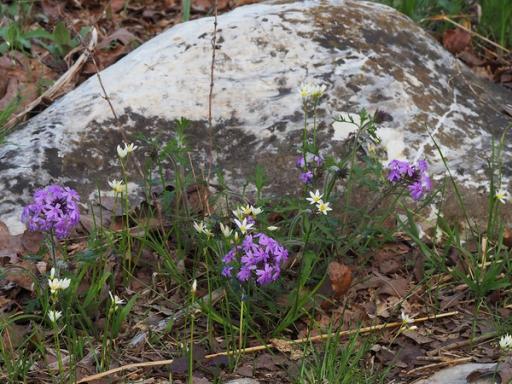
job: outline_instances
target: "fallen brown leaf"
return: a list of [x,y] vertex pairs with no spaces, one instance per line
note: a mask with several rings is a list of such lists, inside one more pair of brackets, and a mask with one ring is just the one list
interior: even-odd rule
[[336,297],[341,297],[347,292],[351,285],[352,281],[352,273],[351,269],[347,266],[338,262],[334,261],[328,264],[327,272],[330,282],[330,286]]
[[456,54],[461,52],[468,47],[471,42],[471,34],[459,28],[451,29],[445,31],[443,35],[443,43],[444,47],[452,53]]
[[[192,10],[198,12],[207,12],[211,9],[212,9],[214,5],[214,1],[212,0],[193,0],[191,6]],[[229,6],[229,0],[218,0],[217,5],[218,12],[219,11],[221,11],[225,9]]]

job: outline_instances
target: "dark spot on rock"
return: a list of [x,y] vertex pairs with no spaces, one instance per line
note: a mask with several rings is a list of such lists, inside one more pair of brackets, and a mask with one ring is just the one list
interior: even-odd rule
[[57,178],[62,175],[62,159],[58,156],[59,150],[55,148],[45,148],[44,153],[45,158],[43,162],[43,167],[48,172],[51,177]]
[[283,132],[286,130],[287,122],[285,121],[280,121],[282,122],[277,122],[271,125],[271,126],[265,129],[269,130],[272,134],[273,133],[277,130],[279,132]]
[[205,33],[202,34],[198,36],[198,39],[202,39],[206,37],[206,36],[209,34],[205,32]]
[[283,87],[279,87],[278,89],[279,97],[286,96],[284,95],[289,95],[291,92],[291,88]]

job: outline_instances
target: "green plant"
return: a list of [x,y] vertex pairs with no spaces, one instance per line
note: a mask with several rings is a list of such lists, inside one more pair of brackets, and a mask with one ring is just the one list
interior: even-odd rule
[[62,58],[72,49],[79,45],[80,41],[90,32],[90,27],[83,27],[80,31],[78,36],[72,37],[70,32],[62,21],[57,23],[54,27],[51,33],[41,27],[29,30],[26,30],[20,22],[12,20],[5,26],[0,28],[0,54],[4,54],[12,50],[30,53],[32,48],[32,44],[37,44],[45,48],[54,56],[58,58]]
[[[506,268],[510,259],[510,253],[503,243],[504,226],[499,213],[501,204],[499,191],[502,179],[502,156],[505,140],[505,133],[498,144],[493,143],[493,149],[488,163],[489,185],[487,211],[488,217],[484,235],[475,225],[471,217],[455,180],[449,170],[446,160],[434,139],[434,142],[449,173],[449,180],[464,218],[466,231],[462,232],[458,226],[448,222],[440,215],[438,215],[434,231],[443,235],[443,240],[438,246],[435,242],[432,247],[426,245],[420,237],[414,214],[411,210],[405,207],[407,214],[407,220],[401,222],[403,227],[426,256],[430,262],[432,273],[441,272],[450,273],[456,280],[466,284],[480,302],[490,293],[498,289],[507,288],[511,285],[507,275],[510,270]],[[454,267],[450,266],[454,258],[459,261]],[[476,244],[476,250],[468,248],[468,244]],[[445,200],[441,196],[441,201]]]
[[369,353],[371,345],[369,341],[362,338],[357,334],[351,335],[348,340],[344,340],[335,331],[333,337],[329,338],[322,346],[316,346],[312,344],[306,344],[303,350],[304,355],[311,354],[302,360],[299,376],[296,381],[297,384],[315,384],[319,383],[340,384],[375,384],[380,382],[384,382],[385,374],[377,374],[365,366],[365,357]]
[[512,47],[512,4],[510,1],[502,0],[481,0],[482,14],[481,20],[478,28],[479,32],[495,41],[504,47]]

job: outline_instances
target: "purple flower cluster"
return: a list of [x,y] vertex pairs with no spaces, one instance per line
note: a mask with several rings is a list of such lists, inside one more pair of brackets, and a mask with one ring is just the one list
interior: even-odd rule
[[54,230],[57,238],[62,239],[68,235],[72,228],[78,224],[80,217],[78,203],[80,199],[78,193],[74,190],[70,188],[57,185],[51,185],[44,188],[36,190],[33,197],[33,202],[25,207],[22,213],[21,219],[28,227],[32,231],[49,231]]
[[[306,156],[302,155],[296,159],[296,167],[302,171],[299,177],[300,181],[305,184],[309,184],[313,181],[314,175],[314,168],[321,167],[324,161],[323,156],[317,155],[311,153],[307,153]],[[313,167],[313,171],[312,170],[308,167]]]
[[226,277],[231,277],[235,276],[241,283],[250,280],[252,276],[260,286],[268,284],[278,279],[281,272],[281,266],[285,263],[288,258],[288,251],[274,239],[262,233],[257,233],[253,235],[249,234],[243,239],[242,244],[234,247],[223,257],[224,268],[221,274]]
[[388,175],[388,180],[393,183],[402,182],[406,184],[412,198],[417,201],[421,199],[425,193],[429,192],[432,188],[431,180],[427,173],[428,167],[426,160],[419,160],[415,166],[406,161],[396,160],[392,160],[388,165],[389,172]]

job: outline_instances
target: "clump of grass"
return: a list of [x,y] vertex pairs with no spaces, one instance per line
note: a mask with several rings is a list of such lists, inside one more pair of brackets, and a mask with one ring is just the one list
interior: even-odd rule
[[340,384],[376,384],[385,382],[385,372],[372,372],[372,369],[366,365],[366,358],[370,351],[371,343],[368,339],[363,339],[357,334],[352,334],[347,341],[336,335],[329,339],[321,346],[310,344],[304,347],[303,352],[305,356],[301,364],[299,376],[296,381],[297,384],[315,384],[319,383]]

